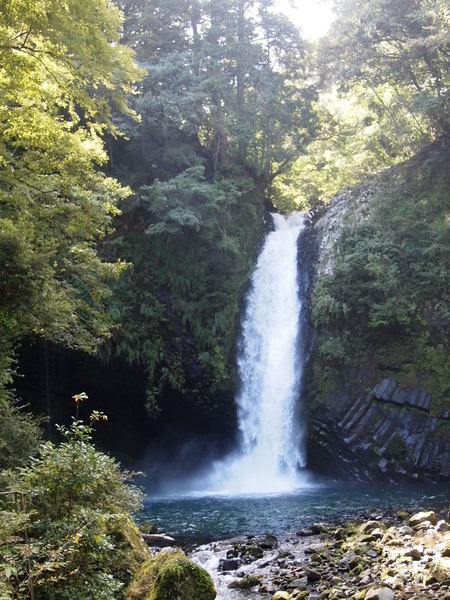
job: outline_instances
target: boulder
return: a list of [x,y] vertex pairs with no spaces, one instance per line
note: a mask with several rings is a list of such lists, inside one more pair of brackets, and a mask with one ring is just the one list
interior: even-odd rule
[[265,550],[269,550],[276,549],[278,546],[278,539],[273,535],[268,534],[263,537],[264,538],[259,538],[255,541],[256,545]]
[[180,600],[215,600],[216,594],[214,584],[208,572],[195,563],[189,560],[181,550],[164,550],[156,556],[145,561],[140,567],[125,594],[125,600],[166,600],[171,597]]
[[337,540],[342,540],[346,538],[348,534],[347,530],[345,528],[341,527],[338,527],[333,533],[333,537]]
[[383,538],[384,534],[384,531],[380,528],[379,527],[372,530],[371,534],[375,539],[379,539]]
[[320,580],[322,576],[321,573],[313,569],[308,569],[306,572],[308,583],[313,583]]
[[440,520],[436,525],[436,531],[441,532],[446,532],[450,530],[450,527],[448,523],[444,520]]
[[289,593],[284,591],[278,591],[272,596],[272,600],[291,600],[291,597]]
[[429,521],[431,524],[436,525],[438,520],[436,514],[432,511],[423,511],[425,512],[420,512],[410,517],[409,522],[410,527],[416,527],[420,525],[426,521]]
[[248,564],[254,561],[263,557],[264,553],[262,548],[254,544],[249,544],[251,545],[246,546],[241,556],[244,562]]
[[397,517],[402,520],[405,520],[409,518],[410,516],[410,514],[408,512],[404,511],[400,511],[397,513]]
[[312,533],[316,535],[316,534],[327,533],[328,531],[327,527],[322,523],[316,523],[312,525],[311,524],[310,530],[311,528]]
[[260,584],[260,578],[256,576],[251,575],[247,575],[242,578],[235,580],[230,583],[228,587],[231,589],[250,589],[255,586]]
[[447,558],[449,558],[450,556],[450,540],[446,542],[445,542],[443,546],[441,548],[441,556]]
[[355,552],[351,551],[347,551],[343,556],[338,565],[342,568],[352,569],[358,565],[360,561],[360,558]]
[[366,522],[360,527],[361,534],[362,533],[370,533],[375,529],[380,527],[380,521],[370,520]]
[[300,537],[306,537],[314,535],[311,529],[302,529],[298,531],[297,531],[296,535]]
[[219,561],[219,565],[218,569],[221,571],[229,571],[236,570],[241,566],[242,562],[240,559],[235,558],[232,558],[228,559],[222,559]]
[[399,529],[399,533],[404,536],[409,535],[409,536],[414,534],[414,531],[411,527],[407,526],[401,526]]
[[306,577],[301,577],[303,578],[293,580],[287,585],[288,589],[296,590],[296,589],[301,591],[306,590],[306,589],[308,582],[308,578]]
[[378,588],[371,588],[367,591],[365,596],[365,600],[395,600],[395,594],[390,588],[384,587]]
[[409,556],[410,557],[414,560],[418,560],[422,557],[424,553],[424,549],[422,545],[418,546],[415,546],[408,550],[405,554],[405,556]]

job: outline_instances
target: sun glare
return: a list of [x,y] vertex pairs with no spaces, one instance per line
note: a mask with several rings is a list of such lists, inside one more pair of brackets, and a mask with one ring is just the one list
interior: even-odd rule
[[291,19],[293,23],[299,27],[304,37],[313,40],[317,39],[325,35],[334,19],[333,4],[335,3],[331,0],[275,0],[275,7]]

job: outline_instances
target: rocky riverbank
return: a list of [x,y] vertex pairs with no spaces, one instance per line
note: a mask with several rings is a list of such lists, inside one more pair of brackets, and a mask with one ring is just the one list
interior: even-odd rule
[[430,511],[413,514],[390,511],[372,512],[361,513],[353,523],[316,524],[309,528],[279,538],[272,536],[236,538],[221,542],[215,542],[201,546],[192,551],[190,557],[210,572],[217,588],[217,600],[263,599],[282,600],[314,599],[319,600],[345,598],[356,600],[450,599],[450,533],[449,516]]

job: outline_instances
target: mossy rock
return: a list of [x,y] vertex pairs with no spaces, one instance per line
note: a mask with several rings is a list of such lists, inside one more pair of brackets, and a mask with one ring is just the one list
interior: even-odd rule
[[215,600],[216,594],[214,584],[209,574],[202,568],[188,559],[181,550],[164,550],[155,557],[146,561],[138,571],[125,596],[126,600]]
[[125,514],[118,514],[110,518],[104,520],[102,528],[104,532],[112,542],[114,547],[115,563],[117,566],[116,574],[119,580],[126,584],[130,582],[132,578],[132,574],[136,572],[144,562],[150,558],[151,556],[148,546],[144,541],[138,528],[129,516]]
[[113,519],[109,520],[106,525],[106,532],[113,537],[116,548],[119,547],[124,549],[129,547],[134,559],[137,563],[141,563],[146,560],[151,556],[147,545],[143,539],[140,530],[128,515],[116,515]]
[[247,575],[242,578],[235,580],[230,583],[228,587],[231,589],[249,589],[256,586],[260,584],[261,578],[257,576],[253,575]]

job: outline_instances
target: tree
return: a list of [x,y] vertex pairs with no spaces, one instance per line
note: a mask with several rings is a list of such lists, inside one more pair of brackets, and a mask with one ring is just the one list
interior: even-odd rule
[[402,0],[395,2],[376,0],[366,3],[355,0],[340,0],[337,4],[338,17],[329,42],[325,44],[325,58],[341,85],[365,84],[376,93],[380,86],[389,86],[394,97],[400,97],[402,102],[409,110],[412,118],[425,118],[434,136],[439,136],[448,131],[449,123],[449,39],[448,34],[450,17],[446,0]]
[[340,0],[336,5],[337,17],[329,35],[320,42],[317,49],[316,68],[320,91],[319,99],[314,108],[319,121],[314,138],[293,164],[275,181],[274,189],[277,206],[284,208],[305,207],[326,202],[341,189],[357,182],[364,177],[410,157],[432,141],[448,134],[449,118],[448,74],[449,70],[448,7],[440,0],[403,0],[396,2],[377,0],[367,3],[351,0]]
[[63,3],[53,0],[5,0],[0,13],[0,265],[2,276],[0,287],[0,364],[4,374],[17,338],[32,332],[47,339],[89,351],[95,350],[109,331],[103,300],[110,294],[108,282],[122,271],[122,262],[109,263],[101,260],[97,252],[97,242],[112,230],[112,218],[119,213],[116,204],[128,196],[129,191],[100,170],[107,160],[101,137],[107,131],[118,134],[112,122],[112,109],[130,112],[125,98],[142,72],[133,64],[132,51],[120,44],[121,13],[109,0],[69,0]]
[[110,313],[121,326],[108,350],[145,365],[149,374],[149,400],[154,409],[156,397],[188,399],[221,420],[217,404],[232,395],[233,345],[241,291],[252,267],[263,223],[263,201],[277,172],[286,168],[313,133],[314,121],[311,106],[315,91],[308,81],[309,61],[307,50],[294,27],[274,12],[273,2],[256,0],[202,0],[175,2],[121,0],[125,16],[124,39],[137,51],[137,59],[148,71],[131,102],[141,121],[120,120],[130,140],[111,143],[114,171],[132,186],[135,193],[119,221],[120,238],[109,248],[113,254],[135,264],[118,282]]

